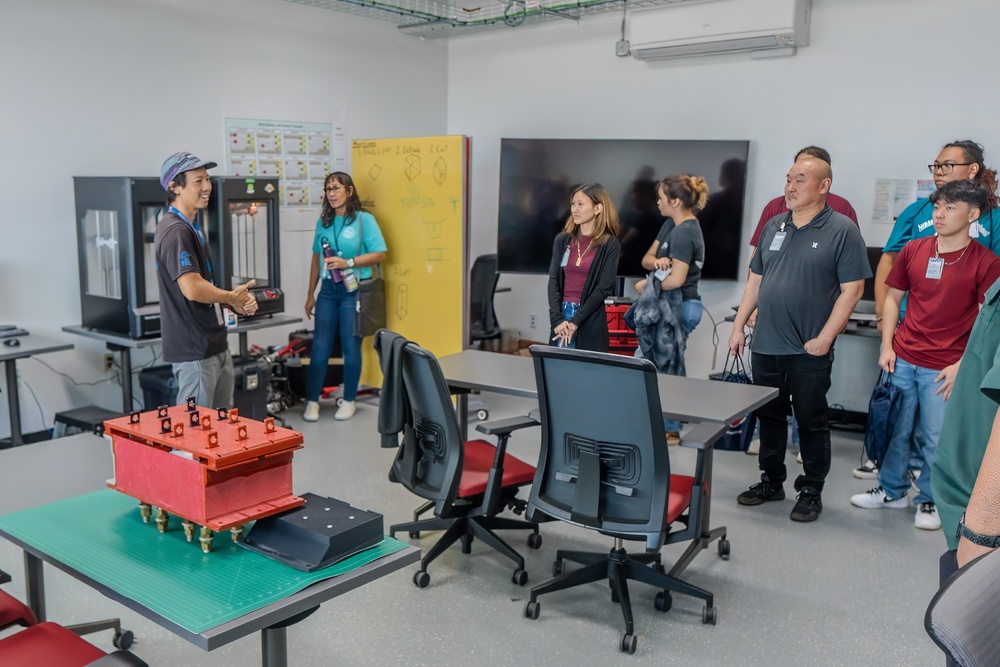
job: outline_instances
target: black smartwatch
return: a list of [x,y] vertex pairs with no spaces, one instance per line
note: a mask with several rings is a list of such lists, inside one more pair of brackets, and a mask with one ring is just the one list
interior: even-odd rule
[[959,521],[957,533],[957,537],[962,537],[977,545],[993,549],[1000,548],[1000,535],[983,535],[972,530],[964,523],[965,515],[964,512]]

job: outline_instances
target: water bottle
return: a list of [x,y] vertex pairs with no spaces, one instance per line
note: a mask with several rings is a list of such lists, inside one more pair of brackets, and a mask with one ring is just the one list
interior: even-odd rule
[[[334,252],[327,239],[324,236],[321,240],[321,247],[324,260],[334,256]],[[331,270],[327,269],[324,262],[324,277],[329,278],[338,283],[341,282],[340,272],[336,270]]]

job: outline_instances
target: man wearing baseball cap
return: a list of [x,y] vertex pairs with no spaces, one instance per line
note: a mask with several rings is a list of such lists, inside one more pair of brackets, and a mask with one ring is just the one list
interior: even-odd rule
[[160,182],[166,192],[168,210],[157,225],[154,248],[160,296],[163,359],[170,363],[178,385],[178,401],[193,395],[200,406],[229,408],[233,403],[234,371],[220,304],[224,304],[242,315],[252,315],[257,309],[257,301],[247,290],[255,284],[253,280],[230,291],[215,287],[206,240],[198,220],[198,212],[207,207],[212,187],[207,170],[218,165],[181,151],[167,158],[161,167]]

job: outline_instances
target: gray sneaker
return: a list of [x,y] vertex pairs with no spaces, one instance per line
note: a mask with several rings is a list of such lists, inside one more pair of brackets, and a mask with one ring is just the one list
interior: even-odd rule
[[878,479],[879,470],[872,461],[868,460],[867,461],[853,470],[853,476],[858,479]]

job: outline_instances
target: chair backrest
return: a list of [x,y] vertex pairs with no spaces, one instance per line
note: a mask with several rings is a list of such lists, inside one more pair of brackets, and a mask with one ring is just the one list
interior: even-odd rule
[[926,612],[924,623],[926,631],[938,646],[956,663],[965,667],[983,667],[1000,665],[1000,618],[996,613],[996,601],[1000,593],[1000,551],[994,551],[978,558],[952,576],[932,599]]
[[419,496],[435,502],[439,515],[447,516],[456,495],[461,476],[464,449],[458,421],[446,383],[437,360],[431,352],[411,343],[402,349],[402,379],[404,400],[408,407],[406,423],[400,448],[394,463],[391,477]]
[[498,262],[496,253],[478,256],[473,264],[470,276],[470,335],[473,341],[496,337],[502,332],[497,322],[494,304],[494,295],[499,276],[497,270]]
[[624,537],[645,537],[647,549],[659,549],[665,538],[664,524],[669,495],[670,467],[655,367],[649,360],[547,346],[531,346],[538,392],[542,438],[541,451],[528,506],[528,519],[537,510],[555,518]]

